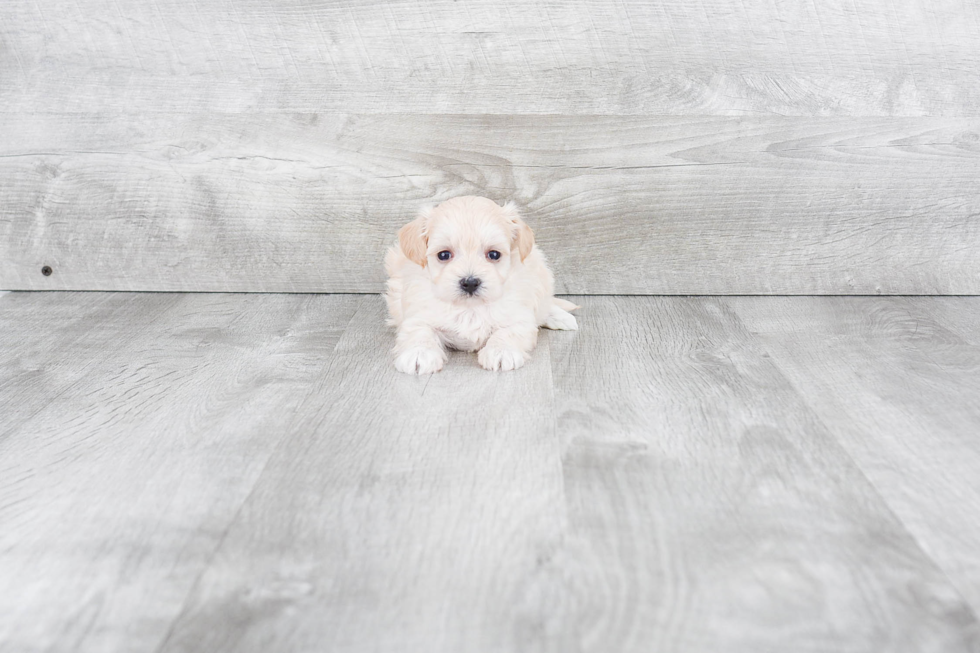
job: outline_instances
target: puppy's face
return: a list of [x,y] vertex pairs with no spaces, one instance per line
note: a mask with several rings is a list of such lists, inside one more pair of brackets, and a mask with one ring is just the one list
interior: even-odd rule
[[533,245],[533,234],[512,205],[501,207],[489,199],[476,197],[462,197],[446,201],[434,209],[425,212],[399,232],[400,247],[407,257],[427,269],[437,297],[443,301],[457,303],[494,302],[502,296],[505,282],[513,270],[530,252]]

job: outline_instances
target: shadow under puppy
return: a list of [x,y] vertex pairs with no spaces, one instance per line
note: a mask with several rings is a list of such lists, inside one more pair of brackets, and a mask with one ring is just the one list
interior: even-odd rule
[[448,200],[434,208],[421,210],[419,217],[399,230],[398,245],[390,248],[384,260],[388,277],[386,299],[390,317],[389,323],[397,328],[394,365],[400,372],[424,374],[440,371],[447,358],[446,347],[464,351],[478,351],[478,363],[487,370],[515,370],[523,365],[536,344],[539,326],[567,330],[578,329],[575,317],[569,313],[578,306],[553,296],[554,280],[543,253],[535,246],[533,232],[524,222],[511,202],[502,207],[487,198],[468,196]]

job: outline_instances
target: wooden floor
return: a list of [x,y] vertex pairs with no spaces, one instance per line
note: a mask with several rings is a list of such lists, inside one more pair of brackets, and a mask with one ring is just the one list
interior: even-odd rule
[[234,295],[89,293],[9,293],[0,304],[0,651],[197,651],[643,652],[978,651],[980,639],[980,297],[582,297],[578,332],[546,332],[527,367],[498,375],[478,368],[473,354],[453,354],[443,373],[418,379],[394,372],[382,300],[371,295]]

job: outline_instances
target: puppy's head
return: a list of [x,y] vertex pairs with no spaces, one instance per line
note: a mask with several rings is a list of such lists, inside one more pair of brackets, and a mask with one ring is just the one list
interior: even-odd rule
[[534,244],[533,232],[522,220],[512,203],[502,207],[487,198],[468,196],[449,200],[432,209],[423,210],[418,217],[399,231],[399,245],[405,256],[426,269],[440,299],[452,302],[490,302],[499,298],[508,277],[530,253]]

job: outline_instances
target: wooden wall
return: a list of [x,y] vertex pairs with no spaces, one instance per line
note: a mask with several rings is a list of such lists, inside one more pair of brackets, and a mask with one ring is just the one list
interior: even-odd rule
[[382,252],[419,205],[467,193],[517,201],[553,263],[562,293],[980,293],[980,6],[971,0],[694,1],[477,1],[155,0],[5,0],[0,8],[0,289],[76,289],[376,292],[383,287]]

